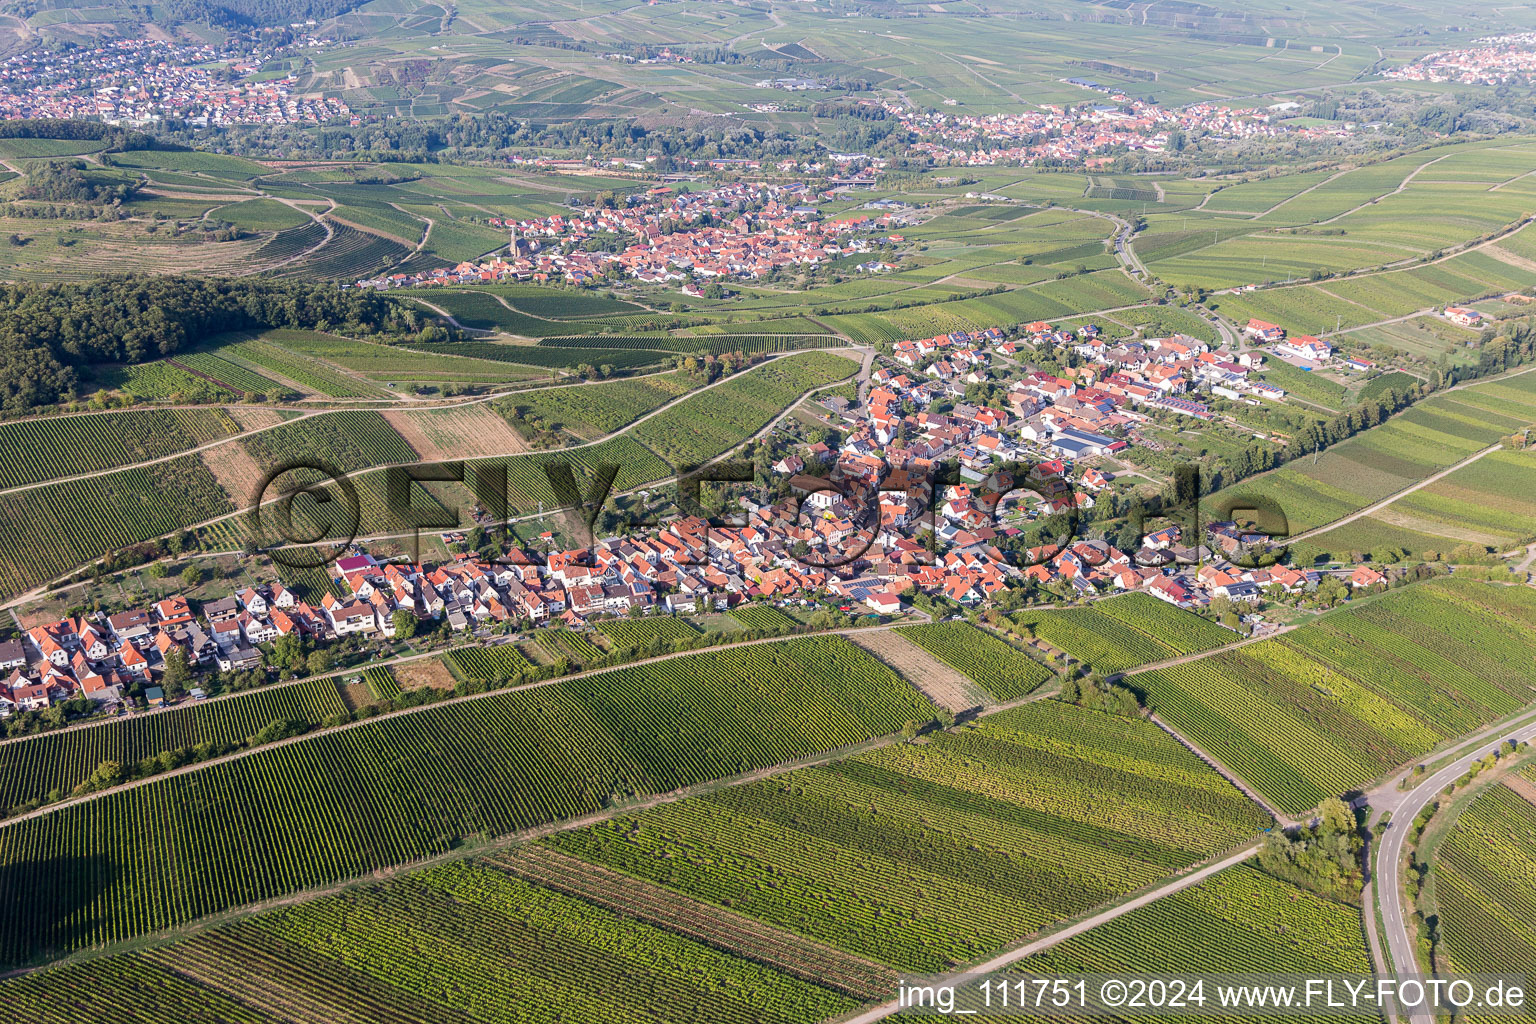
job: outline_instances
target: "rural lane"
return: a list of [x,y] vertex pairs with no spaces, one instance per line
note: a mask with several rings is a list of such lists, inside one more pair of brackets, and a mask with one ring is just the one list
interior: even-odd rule
[[[1506,731],[1494,730],[1469,744],[1473,749],[1430,775],[1411,791],[1403,793],[1395,788],[1398,775],[1370,795],[1373,815],[1390,809],[1394,820],[1379,842],[1373,880],[1382,915],[1388,948],[1399,978],[1418,973],[1415,938],[1408,933],[1412,910],[1405,902],[1401,881],[1404,852],[1413,819],[1449,785],[1464,774],[1474,762],[1485,756],[1506,739],[1536,740],[1536,720]],[[1421,1009],[1408,1015],[1413,1024],[1434,1024],[1434,1015]]]
[[[1020,947],[969,968],[946,975],[938,983],[954,982],[969,976],[1000,971],[1021,960],[1161,899],[1194,886],[1214,875],[1244,862],[1258,852],[1259,844],[1253,843],[1226,857],[1133,898]],[[872,1024],[896,1013],[900,1007],[894,1000],[844,1020],[841,1024]]]

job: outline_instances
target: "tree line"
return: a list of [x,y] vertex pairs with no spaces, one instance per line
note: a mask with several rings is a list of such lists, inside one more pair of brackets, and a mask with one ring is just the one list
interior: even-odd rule
[[79,284],[14,284],[0,286],[0,412],[16,415],[76,398],[83,371],[94,364],[137,363],[165,357],[227,331],[273,328],[337,330],[349,334],[403,334],[419,328],[419,319],[385,296],[366,290],[342,290],[330,285],[254,280],[220,280],[122,275]]

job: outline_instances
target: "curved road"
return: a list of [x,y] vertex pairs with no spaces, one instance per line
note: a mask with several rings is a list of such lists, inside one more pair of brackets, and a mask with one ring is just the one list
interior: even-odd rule
[[[1384,924],[1388,947],[1399,978],[1419,973],[1416,957],[1416,943],[1408,928],[1412,911],[1405,903],[1401,880],[1404,851],[1412,820],[1475,762],[1488,754],[1506,739],[1536,740],[1536,721],[1528,721],[1524,725],[1498,732],[1472,744],[1471,750],[1427,777],[1421,784],[1405,794],[1396,789],[1397,776],[1371,794],[1373,814],[1388,810],[1393,812],[1393,821],[1378,845],[1373,881]],[[1413,1024],[1434,1024],[1434,1014],[1421,1010],[1408,1014]]]

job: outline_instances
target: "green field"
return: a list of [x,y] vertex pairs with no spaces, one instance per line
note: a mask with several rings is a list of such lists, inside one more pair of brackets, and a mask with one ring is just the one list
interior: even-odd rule
[[1288,812],[1302,813],[1326,798],[1366,784],[1404,763],[1421,757],[1451,737],[1472,732],[1536,700],[1536,683],[1522,667],[1536,652],[1536,595],[1523,588],[1445,579],[1421,584],[1334,613],[1280,637],[1180,666],[1133,675],[1130,682],[1160,716]]
[[1198,616],[1179,609],[1146,594],[1131,594],[1096,602],[1091,607],[1019,612],[1013,621],[1031,628],[1033,635],[1084,664],[1091,671],[1108,675],[1149,663],[1220,646],[1239,639],[1235,633]]
[[897,627],[897,632],[926,650],[947,665],[970,678],[998,700],[1011,700],[1027,695],[1051,677],[1051,672],[998,637],[964,622],[941,623]]
[[925,744],[889,746],[828,766],[713,793],[545,840],[548,846],[902,970],[935,971],[989,954],[1050,922],[1077,913],[1256,835],[1268,823],[1265,816],[1179,744],[1148,722],[1119,718],[1047,700],[982,719],[954,733],[935,733]]
[[[1536,805],[1531,801],[1536,775],[1529,767],[1507,785],[1495,784],[1480,795],[1456,820],[1431,865],[1447,970],[1459,973],[1501,973],[1522,970],[1536,958],[1536,820]],[[1528,1012],[1498,1019],[1531,1019]]]
[[[14,965],[54,952],[128,939],[230,908],[442,853],[472,835],[499,835],[592,812],[614,803],[861,742],[934,717],[934,708],[902,679],[839,637],[814,637],[711,653],[448,705],[331,732],[91,800],[0,830],[0,887],[10,911],[0,929],[0,960]],[[89,836],[90,856],[75,856]]]

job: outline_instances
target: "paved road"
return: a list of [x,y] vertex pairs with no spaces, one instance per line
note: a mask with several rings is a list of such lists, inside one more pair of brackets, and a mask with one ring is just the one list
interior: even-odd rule
[[[946,980],[957,980],[970,975],[1000,971],[1021,960],[1163,898],[1198,884],[1213,875],[1241,863],[1254,855],[1260,847],[1255,843],[1237,852],[1130,900],[1035,941],[975,966],[946,976]],[[900,1008],[894,1000],[845,1020],[844,1024],[869,1024],[893,1015]]]
[[[1403,792],[1396,788],[1397,776],[1371,794],[1373,815],[1391,809],[1394,821],[1382,837],[1376,855],[1374,886],[1382,914],[1386,939],[1398,977],[1418,972],[1414,939],[1409,932],[1412,910],[1406,905],[1400,880],[1405,846],[1413,819],[1450,784],[1466,772],[1474,762],[1485,756],[1505,739],[1536,740],[1536,720],[1515,728],[1491,731],[1470,744],[1470,751],[1433,773],[1411,791]],[[1408,1015],[1413,1024],[1434,1024],[1434,1015],[1424,1010]]]

